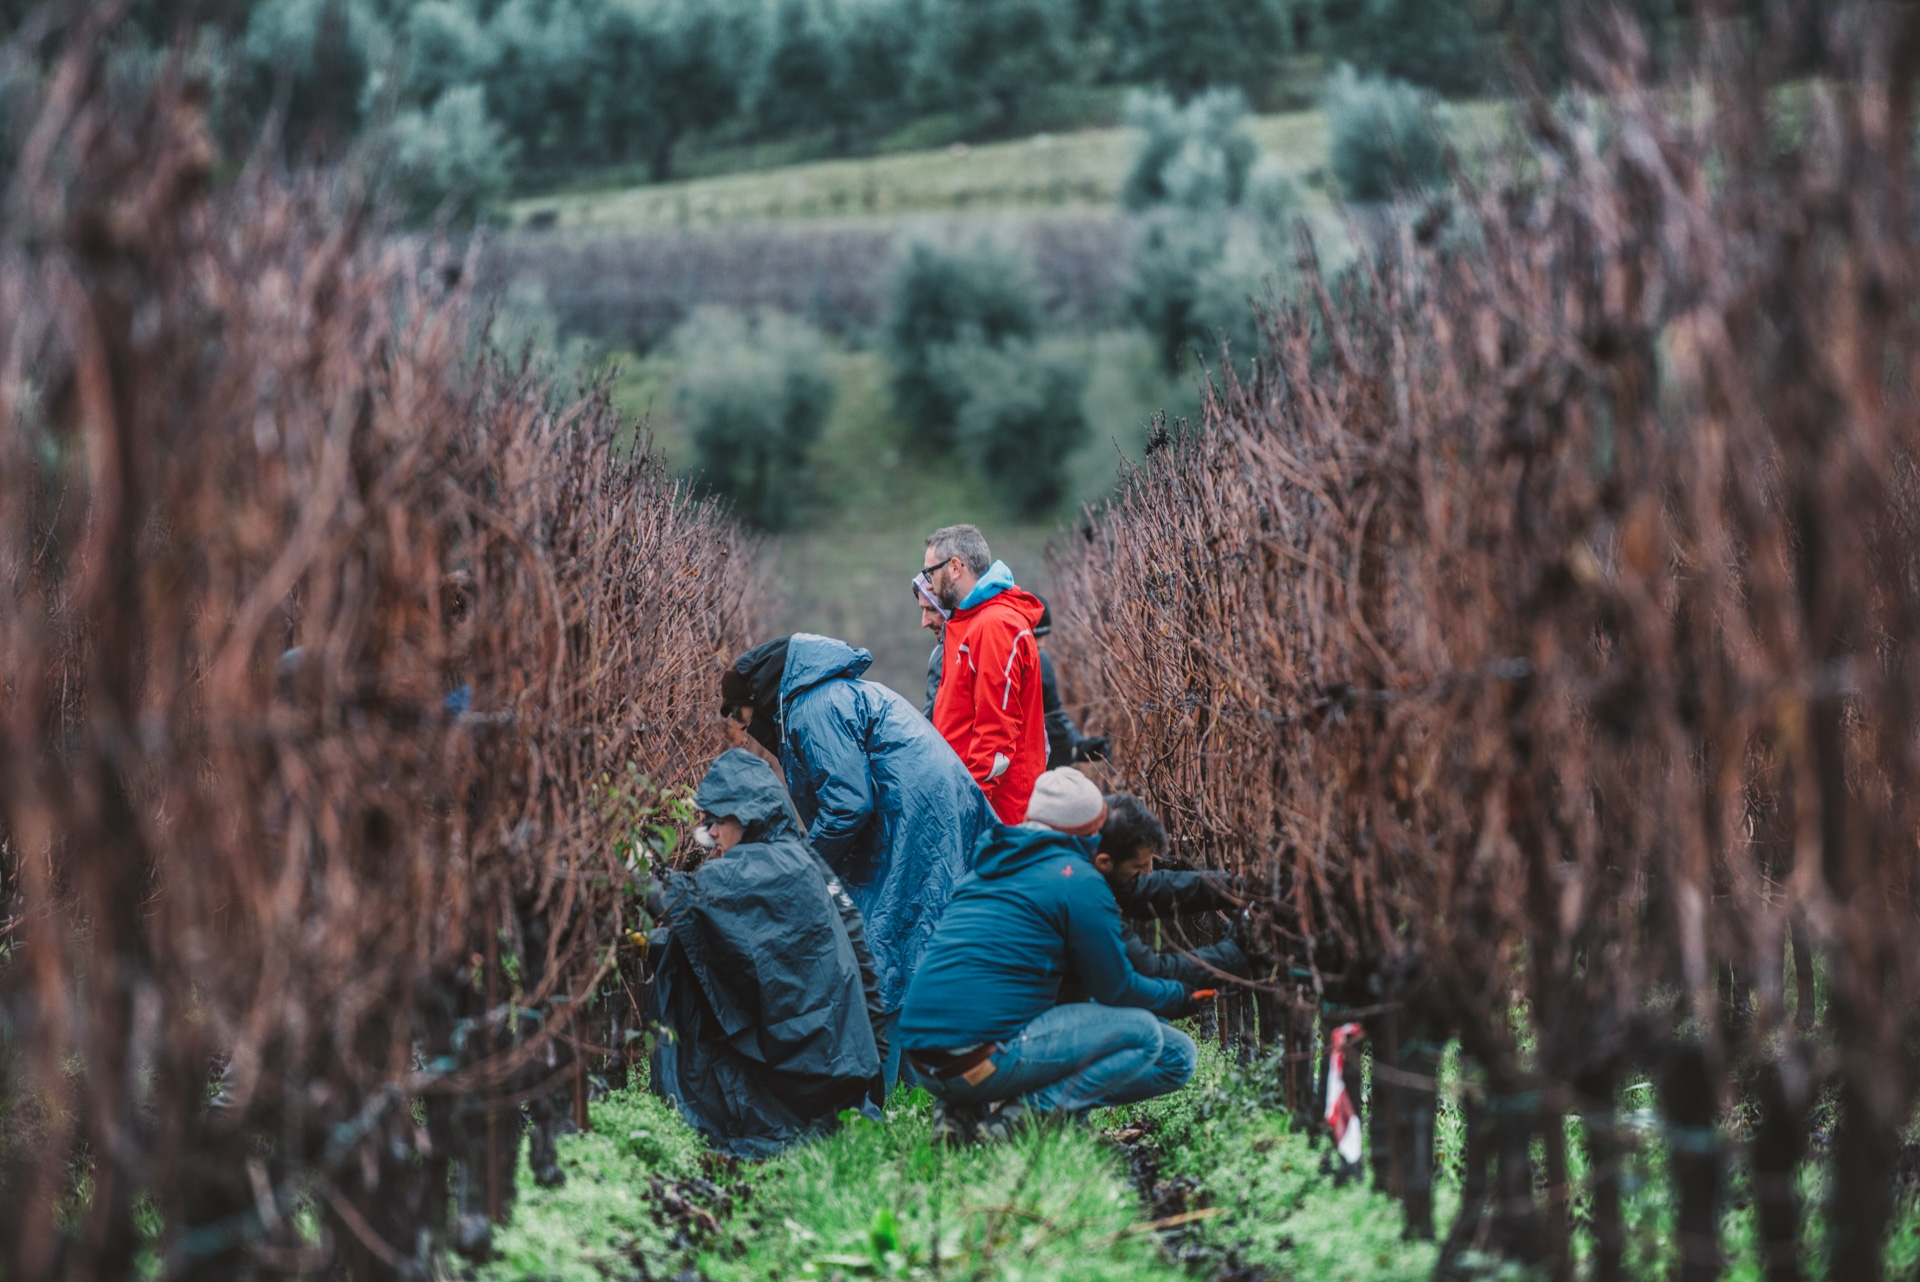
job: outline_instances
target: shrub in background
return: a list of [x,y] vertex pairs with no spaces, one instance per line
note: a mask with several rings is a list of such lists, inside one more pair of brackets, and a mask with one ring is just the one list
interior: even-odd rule
[[1068,457],[1086,440],[1088,428],[1081,402],[1086,380],[1084,353],[1061,343],[1017,342],[998,347],[967,340],[941,349],[935,361],[952,385],[968,389],[956,419],[960,451],[981,471],[1010,511],[1025,517],[1041,517],[1059,505],[1066,489]]
[[922,34],[923,0],[777,0],[762,15],[756,65],[749,71],[746,98],[754,125],[763,136],[776,137],[829,129],[831,150],[842,155],[852,149],[856,129],[879,129],[899,122],[912,72],[915,51]]
[[816,329],[799,319],[768,308],[746,314],[720,308],[701,308],[675,331],[669,346],[682,363],[675,391],[675,410],[693,440],[702,481],[716,493],[729,498],[742,522],[767,530],[781,529],[791,514],[798,470],[830,414],[836,391],[827,341]]
[[355,140],[366,113],[366,92],[373,53],[387,43],[386,34],[368,7],[345,0],[268,0],[251,11],[240,50],[248,81],[248,95],[256,115],[263,116],[271,105],[283,109],[282,140],[293,151],[336,156]]
[[491,34],[468,6],[453,0],[425,0],[412,9],[406,20],[407,54],[401,81],[402,94],[409,104],[422,107],[432,105],[444,93],[458,85],[481,82],[492,63],[494,54]]
[[954,443],[958,415],[969,391],[966,382],[956,380],[956,365],[942,358],[943,349],[960,343],[993,349],[1033,337],[1041,316],[1028,264],[1017,253],[984,239],[966,248],[948,248],[921,242],[911,246],[896,273],[885,331],[885,345],[891,366],[890,390],[896,412],[922,440],[941,448]]
[[[1333,56],[1352,63],[1366,73],[1389,79],[1400,79],[1449,94],[1469,94],[1483,90],[1500,57],[1499,43],[1485,15],[1491,12],[1473,4],[1430,0],[1336,0],[1321,9],[1321,46]],[[1559,4],[1521,0],[1503,11],[1514,30],[1528,32],[1558,23]]]
[[531,164],[545,163],[564,145],[581,154],[588,145],[585,124],[587,108],[599,86],[596,63],[589,60],[589,51],[601,47],[590,38],[588,18],[579,5],[562,0],[508,0],[492,12],[486,27],[493,55],[485,81],[490,111],[503,121]]
[[410,221],[443,220],[454,226],[468,226],[496,209],[510,186],[514,145],[487,112],[484,91],[477,85],[461,85],[444,92],[429,110],[411,109],[397,115],[389,128],[390,143],[388,172]]
[[1111,44],[1111,75],[1116,80],[1160,85],[1185,100],[1213,86],[1233,86],[1258,93],[1276,74],[1278,60],[1291,48],[1290,0],[1115,0],[1105,6],[1103,29]]
[[1176,208],[1156,212],[1143,223],[1135,248],[1129,301],[1133,314],[1152,339],[1166,374],[1177,373],[1190,350],[1208,365],[1218,356],[1222,342],[1243,363],[1257,352],[1258,330],[1251,300],[1263,295],[1270,280],[1284,275],[1282,263],[1267,252],[1268,239],[1251,218],[1229,215],[1198,216]]
[[[690,131],[712,127],[731,117],[741,105],[747,76],[755,58],[758,29],[747,9],[726,0],[590,0],[586,65],[589,86],[584,128],[588,153],[611,160],[645,159],[653,182],[671,179],[677,145]],[[579,66],[561,69],[570,80],[580,78]]]
[[1210,91],[1182,105],[1165,93],[1131,93],[1127,99],[1125,122],[1146,135],[1121,193],[1125,206],[1137,210],[1168,202],[1196,209],[1238,205],[1246,195],[1248,179],[1259,156],[1259,148],[1244,128],[1247,111],[1244,95],[1237,88]]
[[479,314],[486,342],[506,365],[517,366],[525,360],[537,364],[546,378],[556,386],[590,386],[595,382],[604,359],[602,350],[589,336],[567,332],[551,303],[545,283],[536,276],[524,275],[510,278],[503,289],[493,293],[486,311]]
[[897,123],[903,113],[913,70],[914,53],[920,33],[924,0],[841,0],[836,9],[844,79],[843,91],[855,113],[855,121],[870,128]]
[[956,109],[979,116],[990,131],[1003,135],[1011,132],[1037,90],[1079,80],[1089,70],[1076,43],[1077,7],[1073,0],[928,0],[915,60],[915,96],[925,107]]
[[1330,162],[1344,198],[1357,203],[1389,199],[1397,190],[1428,187],[1445,180],[1443,149],[1436,129],[1443,122],[1442,108],[1433,94],[1402,81],[1360,76],[1343,64],[1329,80],[1322,99],[1328,125]]
[[1226,229],[1222,218],[1197,218],[1184,211],[1172,210],[1149,217],[1140,229],[1134,250],[1133,273],[1129,301],[1133,315],[1152,338],[1165,372],[1176,373],[1188,348],[1206,339],[1206,323],[1201,319],[1204,282],[1224,252]]
[[762,131],[769,133],[800,131],[838,123],[847,113],[845,65],[837,9],[829,9],[816,0],[780,0],[764,14],[763,55],[748,92],[751,114]]
[[1224,338],[1230,349],[1250,359],[1256,350],[1255,318],[1247,299],[1264,291],[1266,279],[1282,271],[1285,230],[1300,205],[1297,189],[1275,166],[1261,161],[1258,148],[1245,129],[1246,103],[1237,89],[1208,92],[1182,106],[1165,94],[1134,94],[1128,101],[1128,121],[1146,134],[1122,194],[1128,207],[1144,214],[1136,233],[1129,301],[1132,314],[1154,340],[1165,372],[1176,373],[1189,349],[1211,358]]

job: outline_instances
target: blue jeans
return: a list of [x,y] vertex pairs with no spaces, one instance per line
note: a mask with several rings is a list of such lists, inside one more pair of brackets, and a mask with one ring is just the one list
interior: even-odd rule
[[1060,1005],[1033,1020],[991,1057],[996,1071],[971,1087],[960,1078],[938,1079],[916,1071],[916,1079],[937,1097],[957,1104],[979,1104],[1017,1098],[1036,1111],[1073,1113],[1156,1097],[1181,1088],[1195,1070],[1196,1052],[1192,1039],[1147,1011],[1080,1002]]

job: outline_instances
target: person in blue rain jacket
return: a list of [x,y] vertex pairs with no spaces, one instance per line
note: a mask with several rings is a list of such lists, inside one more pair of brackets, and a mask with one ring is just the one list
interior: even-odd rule
[[[869,652],[831,638],[796,632],[743,654],[722,680],[723,712],[744,722],[748,732],[782,760],[787,786],[812,846],[841,879],[861,913],[879,982],[882,1008],[896,1020],[909,981],[981,833],[995,822],[987,799],[949,745],[911,703],[888,687],[861,679],[873,660]],[[885,1066],[888,1088],[897,1077],[898,1054],[893,1053]]]

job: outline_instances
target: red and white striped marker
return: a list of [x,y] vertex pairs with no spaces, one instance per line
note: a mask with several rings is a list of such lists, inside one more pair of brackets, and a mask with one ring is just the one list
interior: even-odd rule
[[1362,1153],[1361,1123],[1356,1105],[1347,1092],[1344,1081],[1344,1063],[1349,1044],[1359,1041],[1364,1035],[1361,1025],[1357,1022],[1341,1025],[1333,1031],[1328,1063],[1325,1120],[1336,1142],[1336,1149],[1347,1164],[1358,1164]]

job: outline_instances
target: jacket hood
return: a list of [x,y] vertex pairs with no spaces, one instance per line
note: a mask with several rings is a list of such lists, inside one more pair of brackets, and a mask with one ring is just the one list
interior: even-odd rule
[[1022,619],[1028,629],[1034,629],[1047,608],[1039,597],[1016,586],[1008,585],[1000,588],[991,595],[955,612],[955,621],[964,622],[977,616],[983,607],[990,604],[999,609],[1010,610]]
[[871,667],[872,657],[868,650],[851,646],[840,640],[808,633],[795,633],[789,639],[785,668],[779,690],[781,705],[799,692],[827,680],[841,677],[858,679]]
[[[995,824],[983,833],[974,850],[973,871],[983,879],[990,880],[1013,875],[1044,861],[1062,855],[1078,855],[1089,862],[1098,848],[1098,834],[1080,839],[1043,826]],[[1098,872],[1089,866],[1088,875],[1099,876]]]
[[744,825],[744,842],[766,842],[786,835],[804,840],[805,835],[794,817],[788,794],[773,770],[764,760],[744,749],[734,747],[716,759],[699,786],[694,802],[699,809],[717,817],[734,817]]
[[1002,561],[996,560],[956,608],[956,612],[977,606],[1006,590],[1016,587],[1011,569]]

